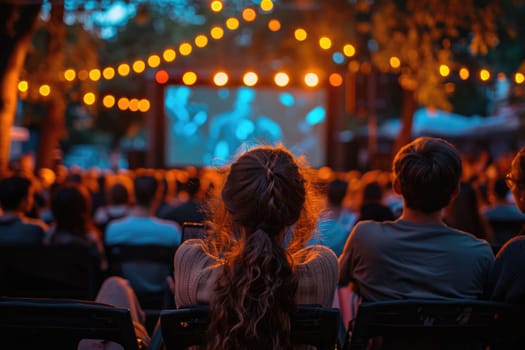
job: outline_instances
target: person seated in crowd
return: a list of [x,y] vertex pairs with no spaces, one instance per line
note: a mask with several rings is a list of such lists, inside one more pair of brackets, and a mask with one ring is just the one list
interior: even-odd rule
[[100,207],[95,211],[94,218],[95,223],[104,236],[107,225],[114,220],[122,218],[128,215],[131,205],[131,200],[128,188],[123,182],[116,182],[110,186],[107,196],[107,203],[109,204]]
[[326,192],[326,198],[327,202],[326,209],[321,213],[318,228],[319,232],[309,242],[309,244],[321,244],[326,246],[333,250],[338,257],[342,251],[347,238],[357,218],[355,213],[343,207],[343,203],[348,187],[348,182],[341,179],[333,179],[328,184]]
[[[147,171],[143,173],[139,172],[133,180],[135,203],[126,217],[114,220],[108,224],[104,237],[104,241],[108,251],[112,251],[110,246],[121,245],[156,245],[175,249],[181,244],[181,229],[176,223],[153,216],[160,201],[162,192],[162,187],[155,174]],[[163,264],[155,264],[130,261],[122,264],[120,273],[127,278],[135,291],[141,298],[142,303],[151,308],[160,308],[164,303],[163,295],[169,295],[169,290],[165,278],[171,273],[169,266],[171,260]]]
[[394,190],[403,196],[404,201],[402,215],[395,221],[378,222],[372,221],[363,221],[356,224],[347,241],[343,252],[339,259],[340,276],[339,283],[344,288],[350,285],[363,300],[370,301],[411,298],[430,299],[452,299],[456,298],[475,299],[481,298],[487,293],[488,275],[495,260],[489,243],[470,234],[449,227],[444,224],[441,215],[442,209],[450,203],[458,193],[462,167],[461,159],[455,147],[443,139],[427,137],[420,137],[400,149],[393,160]]
[[51,244],[60,245],[80,245],[87,246],[90,250],[91,254],[98,260],[101,271],[105,271],[108,267],[101,234],[99,230],[94,225],[91,218],[91,198],[88,189],[84,186],[78,183],[71,182],[62,185],[56,189],[51,198],[51,210],[53,219],[49,234],[49,240]]
[[[511,239],[501,248],[496,257],[495,264],[490,276],[491,300],[523,304],[525,301],[525,279],[521,277],[525,276],[525,256],[523,253],[525,250],[525,236],[519,235]],[[513,159],[510,172],[506,176],[507,184],[511,190],[514,200],[520,212],[525,213],[525,146],[518,151]]]
[[198,176],[194,176],[189,178],[182,186],[182,190],[188,194],[188,199],[180,204],[174,206],[168,204],[159,213],[158,217],[168,220],[174,221],[182,227],[185,222],[204,222],[205,216],[202,206],[201,199],[202,195],[201,190],[200,180]]
[[35,244],[40,245],[46,243],[46,232],[48,227],[42,220],[28,217],[24,214],[33,207],[33,187],[31,182],[28,178],[19,176],[12,176],[0,180],[0,205],[2,209],[0,217],[0,244],[6,245],[9,244]]
[[[337,258],[329,248],[318,245],[303,247],[314,231],[319,212],[312,206],[316,201],[308,178],[306,165],[302,165],[289,151],[282,147],[261,146],[245,152],[230,166],[219,197],[209,202],[211,232],[206,240],[195,239],[187,240],[179,247],[175,256],[174,287],[177,307],[208,302],[211,312],[208,349],[265,349],[290,348],[291,316],[297,304],[319,304],[331,307],[337,282]],[[96,300],[117,305],[131,305],[136,320],[140,321],[143,315],[125,280],[112,277],[104,283]],[[145,337],[144,342],[150,341],[139,321],[135,322],[137,336]]]
[[470,182],[462,181],[460,184],[460,189],[458,194],[447,206],[444,210],[443,220],[450,227],[470,233],[481,239],[487,240],[490,235],[490,228],[481,211],[479,198],[475,188]]
[[362,195],[362,202],[359,214],[357,221],[369,220],[380,221],[392,221],[396,218],[391,210],[388,206],[383,203],[383,189],[378,181],[373,181],[366,184],[364,187]]
[[[490,240],[491,244],[496,252],[510,239],[520,233],[521,229],[525,224],[525,214],[521,212],[514,202],[509,201],[509,195],[510,189],[507,185],[504,176],[495,180],[492,190],[492,197],[491,205],[485,209],[482,213],[487,222],[491,226],[492,232]],[[512,187],[513,183],[508,184]]]

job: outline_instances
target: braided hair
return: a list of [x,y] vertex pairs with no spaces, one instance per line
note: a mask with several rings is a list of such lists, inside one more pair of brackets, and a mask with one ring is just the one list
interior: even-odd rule
[[[293,271],[293,263],[289,250],[283,246],[284,237],[290,227],[296,224],[305,213],[305,205],[309,191],[302,171],[293,155],[282,146],[274,147],[262,146],[243,153],[231,166],[222,190],[221,195],[224,211],[219,213],[220,217],[215,223],[232,229],[238,237],[224,256],[224,266],[217,282],[214,295],[210,301],[211,315],[209,331],[208,349],[287,349],[291,347],[290,338],[290,318],[295,309],[294,299],[297,288],[297,281]],[[297,239],[302,242],[308,238],[302,237]]]

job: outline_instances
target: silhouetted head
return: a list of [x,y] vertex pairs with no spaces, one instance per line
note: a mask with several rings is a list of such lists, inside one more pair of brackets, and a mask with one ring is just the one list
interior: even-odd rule
[[[31,186],[31,182],[28,178],[19,176],[13,176],[0,180],[0,206],[6,211],[16,211],[21,209],[23,211],[30,208],[21,208],[24,201],[31,201],[30,196],[32,199]],[[27,204],[26,207],[30,207]]]

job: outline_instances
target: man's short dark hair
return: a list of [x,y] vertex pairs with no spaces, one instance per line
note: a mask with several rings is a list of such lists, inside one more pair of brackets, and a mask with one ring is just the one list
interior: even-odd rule
[[24,177],[17,176],[13,176],[0,180],[0,205],[4,210],[9,211],[17,210],[21,202],[27,197],[29,190],[31,186],[31,181]]
[[134,188],[136,204],[141,205],[139,206],[149,207],[152,203],[155,197],[159,184],[159,183],[156,177],[152,175],[140,175],[134,178]]
[[400,186],[400,191],[408,208],[428,213],[433,213],[445,207],[458,187],[462,171],[462,165],[460,155],[454,146],[445,140],[431,137],[420,137],[401,148],[396,155],[393,162],[393,172]]
[[333,205],[340,206],[345,198],[348,186],[348,182],[344,180],[340,179],[335,179],[329,183],[328,188],[327,195],[329,203]]

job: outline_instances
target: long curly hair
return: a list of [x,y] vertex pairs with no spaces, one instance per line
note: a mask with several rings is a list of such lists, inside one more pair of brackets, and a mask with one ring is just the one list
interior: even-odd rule
[[297,281],[293,271],[292,253],[302,247],[312,234],[317,219],[314,196],[310,188],[306,165],[300,166],[298,160],[284,147],[261,146],[244,153],[231,166],[222,187],[221,200],[214,203],[211,223],[214,236],[209,242],[210,250],[222,257],[224,266],[217,282],[214,295],[210,301],[211,317],[209,328],[208,349],[290,349],[291,316],[295,309],[294,300],[297,288]]

